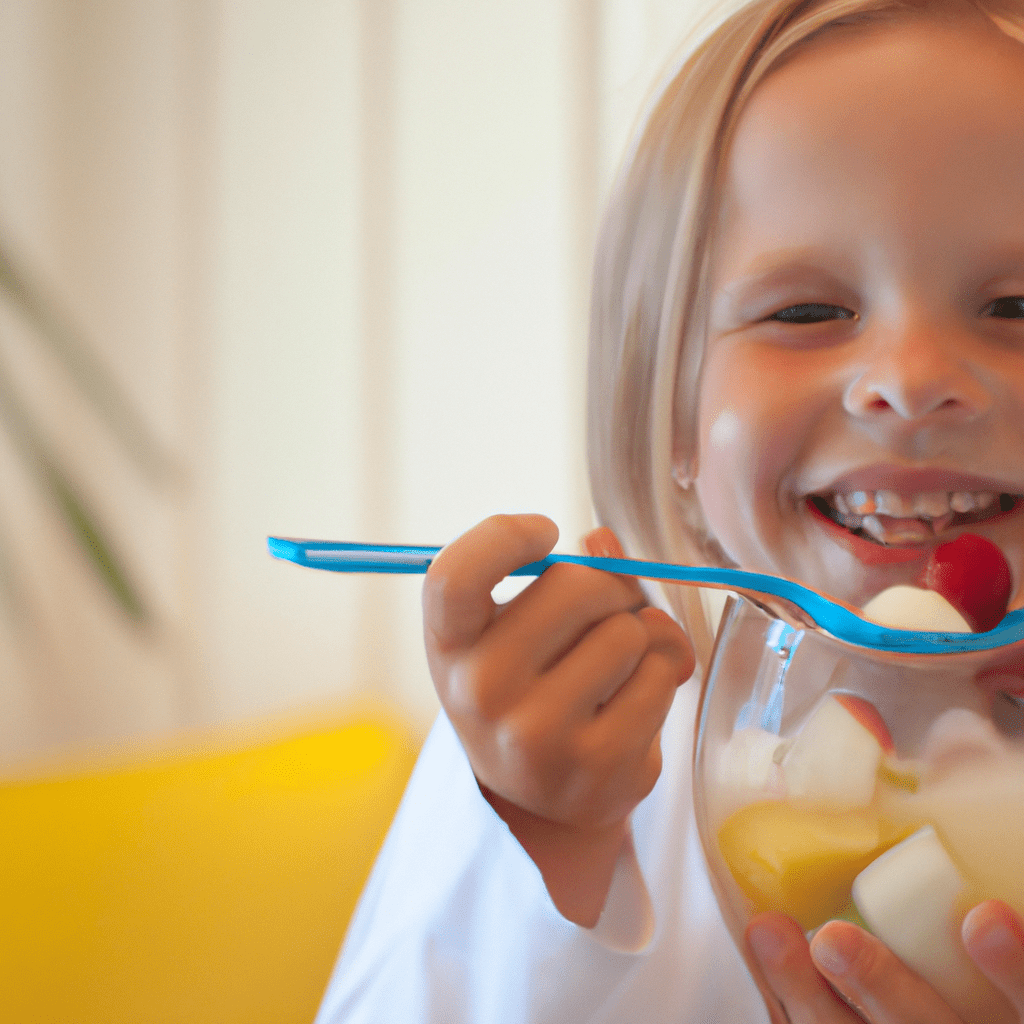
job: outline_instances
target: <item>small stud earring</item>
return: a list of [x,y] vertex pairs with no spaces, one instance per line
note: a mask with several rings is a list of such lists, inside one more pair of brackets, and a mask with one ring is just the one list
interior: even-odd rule
[[683,490],[687,490],[691,488],[695,478],[695,468],[692,459],[686,459],[675,462],[672,467],[671,474],[673,479],[679,488]]

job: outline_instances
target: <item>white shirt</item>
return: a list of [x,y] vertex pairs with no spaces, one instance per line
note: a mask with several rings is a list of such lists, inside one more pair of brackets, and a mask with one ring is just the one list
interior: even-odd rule
[[538,870],[480,793],[467,758],[448,720],[441,715],[427,740],[395,820],[357,908],[315,1024],[365,1024],[381,1022],[448,1024],[570,1024],[577,1022],[760,1024],[768,1019],[763,1003],[722,921],[706,875],[691,806],[691,758],[697,682],[682,687],[662,732],[663,770],[656,787],[631,816],[633,841],[620,858],[606,907],[596,928],[584,929],[564,919],[551,902]]

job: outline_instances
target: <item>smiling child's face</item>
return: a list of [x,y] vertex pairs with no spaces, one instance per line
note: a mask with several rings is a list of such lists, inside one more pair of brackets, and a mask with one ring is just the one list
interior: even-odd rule
[[1021,596],[1024,559],[1024,104],[1024,46],[981,19],[948,23],[927,19],[831,32],[797,54],[758,87],[740,121],[726,170],[722,215],[713,255],[707,349],[700,390],[697,492],[713,535],[741,567],[785,575],[858,604],[892,583],[917,581],[932,547],[969,529],[996,541],[1008,558]]

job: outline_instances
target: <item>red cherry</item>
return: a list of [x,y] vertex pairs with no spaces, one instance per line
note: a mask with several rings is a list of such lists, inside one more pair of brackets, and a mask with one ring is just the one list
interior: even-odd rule
[[965,533],[933,550],[924,575],[924,586],[937,592],[953,605],[975,632],[987,631],[997,626],[1005,616],[1012,589],[1012,575],[1006,558],[995,544],[981,536]]

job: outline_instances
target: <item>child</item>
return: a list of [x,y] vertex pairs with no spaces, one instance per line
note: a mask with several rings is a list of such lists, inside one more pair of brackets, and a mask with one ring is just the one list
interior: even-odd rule
[[[1024,44],[1024,4],[1007,0],[751,0],[697,49],[655,105],[621,177],[601,239],[595,273],[590,394],[591,472],[600,528],[587,538],[588,550],[684,562],[708,561],[787,576],[857,604],[893,583],[914,581],[931,547],[969,528],[999,544],[1014,568],[1021,605],[1021,497],[1024,493]],[[704,873],[692,819],[689,769],[697,686],[677,688],[708,655],[708,628],[696,590],[665,588],[672,616],[650,604],[637,582],[577,567],[557,565],[505,606],[494,607],[489,591],[510,570],[551,550],[557,530],[540,516],[489,519],[447,547],[432,566],[423,592],[427,656],[443,707],[348,935],[318,1023],[363,1022],[777,1021],[954,1023],[956,1018],[929,987],[853,924],[829,923],[809,946],[795,923],[774,914],[753,922],[744,953],[757,984],[726,934]],[[970,912],[962,933],[969,952],[1007,997],[1009,1019],[1024,1020],[1024,927],[1003,905],[991,901]],[[850,510],[853,493],[895,491],[905,508],[866,518]],[[1009,495],[988,513],[954,511],[985,494]],[[827,983],[863,1010],[855,1014]]]

